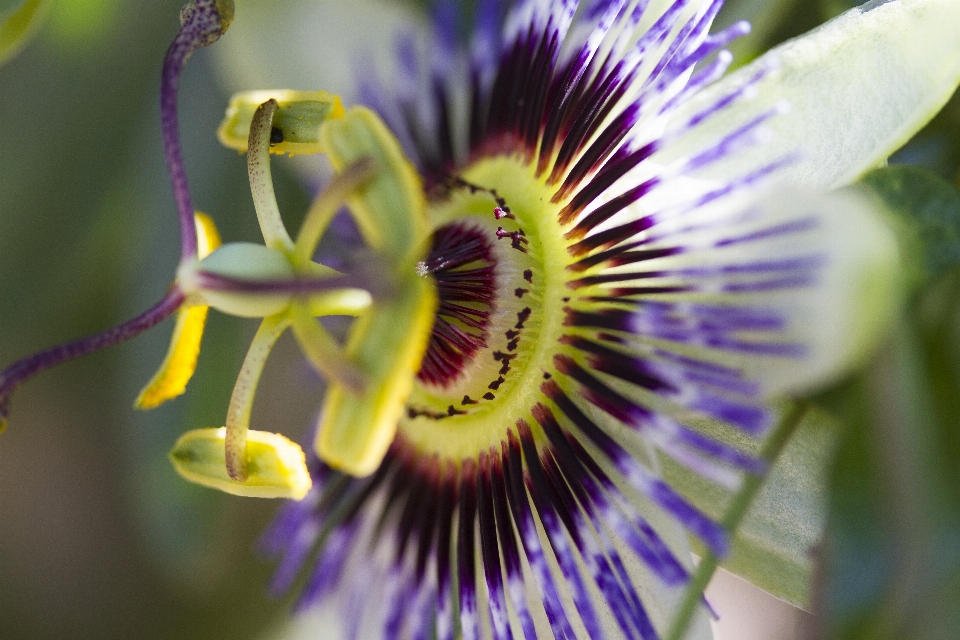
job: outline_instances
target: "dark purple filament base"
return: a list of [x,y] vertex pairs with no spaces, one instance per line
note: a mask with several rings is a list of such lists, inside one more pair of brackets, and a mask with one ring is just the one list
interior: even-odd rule
[[432,274],[437,283],[440,302],[427,351],[417,378],[422,382],[446,387],[459,377],[466,362],[472,359],[478,351],[486,346],[487,326],[496,295],[495,265],[491,250],[491,243],[485,234],[478,229],[459,224],[444,226],[436,232],[428,259],[423,264],[427,273]]
[[149,310],[125,323],[116,326],[99,333],[53,347],[19,360],[0,372],[0,417],[7,417],[10,397],[19,386],[38,373],[69,360],[98,351],[135,337],[156,325],[177,311],[183,303],[185,294],[177,288],[172,288],[162,300]]

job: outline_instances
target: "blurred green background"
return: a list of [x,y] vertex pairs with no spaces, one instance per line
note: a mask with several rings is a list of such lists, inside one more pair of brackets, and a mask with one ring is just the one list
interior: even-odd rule
[[[0,438],[0,639],[132,638],[252,638],[273,621],[280,607],[262,594],[271,567],[252,554],[253,543],[278,503],[234,498],[188,484],[176,476],[165,455],[179,434],[190,428],[221,425],[237,371],[256,324],[212,313],[198,370],[188,395],[149,413],[133,411],[132,400],[163,357],[173,321],[133,341],[43,374],[15,395],[9,429]],[[163,161],[159,130],[157,85],[163,54],[177,30],[180,1],[65,0],[56,4],[35,41],[0,70],[0,359],[5,364],[41,348],[99,330],[138,314],[162,296],[172,279],[179,253],[175,209]],[[182,82],[181,117],[184,151],[197,207],[214,214],[225,239],[256,239],[259,234],[246,180],[245,158],[218,145],[214,133],[229,94],[214,75],[209,49],[192,58]],[[320,383],[284,339],[270,361],[253,422],[300,440],[314,419]],[[300,185],[278,175],[282,208],[302,212],[307,202]]]
[[[148,414],[132,410],[131,402],[163,356],[172,323],[123,345],[42,374],[14,396],[9,429],[0,437],[0,639],[242,638],[259,636],[287,611],[288,603],[273,603],[262,592],[271,567],[252,552],[256,538],[276,507],[276,502],[237,499],[190,485],[176,477],[165,455],[179,434],[190,428],[221,425],[235,376],[256,324],[213,313],[197,373],[186,396]],[[3,365],[44,347],[99,330],[136,315],[162,296],[172,277],[179,254],[175,209],[163,162],[158,120],[158,77],[164,51],[177,30],[180,0],[57,0],[35,40],[0,69],[0,359]],[[240,87],[226,86],[209,49],[192,58],[182,82],[180,115],[185,157],[197,208],[214,214],[225,239],[256,240],[259,235],[247,185],[244,158],[218,145],[214,133],[229,94]],[[301,440],[314,420],[322,386],[285,336],[271,358],[254,411],[253,424]],[[731,0],[719,21],[724,24],[745,17],[755,22],[754,34],[736,45],[740,63],[852,6],[844,0]],[[960,181],[960,100],[955,96],[945,110],[892,160],[927,167],[956,184]],[[306,208],[307,196],[298,181],[281,166],[275,173],[281,210],[295,217]],[[272,11],[271,0],[238,2],[237,21],[246,19],[245,11]],[[0,15],[21,3],[17,0],[0,0]]]

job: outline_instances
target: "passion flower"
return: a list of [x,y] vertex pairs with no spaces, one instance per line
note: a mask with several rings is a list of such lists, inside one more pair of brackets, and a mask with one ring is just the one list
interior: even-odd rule
[[[660,477],[664,459],[731,489],[768,466],[737,443],[765,437],[781,418],[770,402],[802,392],[849,369],[874,344],[898,298],[898,244],[868,199],[852,191],[825,193],[779,187],[775,181],[809,162],[804,149],[765,145],[789,107],[761,91],[779,71],[765,59],[717,85],[732,60],[722,47],[748,30],[744,22],[709,35],[719,1],[531,0],[515,4],[479,1],[469,41],[457,44],[458,3],[441,3],[428,56],[405,44],[389,83],[367,76],[359,107],[324,92],[260,91],[235,95],[219,133],[222,143],[247,153],[251,187],[265,244],[221,243],[210,217],[194,212],[179,149],[175,102],[180,71],[191,52],[220,38],[234,12],[227,0],[193,0],[181,14],[182,28],[167,55],[161,86],[161,111],[166,153],[183,235],[181,262],[169,293],[156,307],[123,326],[25,358],[0,373],[0,409],[17,386],[41,369],[134,336],[176,312],[179,316],[168,356],[137,402],[147,409],[182,393],[194,369],[207,310],[263,319],[236,383],[224,428],[189,431],[170,455],[184,478],[244,496],[293,497],[263,541],[282,560],[271,589],[283,593],[304,573],[301,605],[337,601],[350,637],[600,637],[658,638],[690,579],[689,532],[717,557],[727,553],[730,534]],[[329,385],[309,460],[296,445],[275,434],[247,431],[260,372],[275,341],[288,327]],[[270,153],[325,153],[337,174],[315,199],[296,238],[289,236],[278,213],[270,172]],[[317,243],[344,202],[363,236],[362,267],[343,274],[314,260]],[[937,0],[877,6],[868,29],[933,23]],[[327,314],[357,316],[344,345],[334,340],[316,319]],[[930,74],[933,102],[957,73]],[[829,26],[813,39],[837,40]]]

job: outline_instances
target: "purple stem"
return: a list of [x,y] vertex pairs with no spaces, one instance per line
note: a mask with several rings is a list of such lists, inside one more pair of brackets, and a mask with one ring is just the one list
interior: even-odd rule
[[153,327],[179,309],[185,298],[184,294],[179,288],[173,287],[163,299],[146,312],[126,322],[96,334],[59,345],[21,359],[0,372],[0,419],[7,417],[10,397],[16,389],[34,375],[66,361],[109,347],[134,337]]
[[181,236],[181,260],[197,255],[197,238],[194,223],[194,211],[181,151],[177,113],[177,105],[179,82],[184,66],[193,52],[216,41],[225,30],[228,23],[221,19],[215,0],[197,0],[184,6],[180,13],[181,28],[166,53],[162,70],[160,92],[160,113],[165,155],[179,217]]

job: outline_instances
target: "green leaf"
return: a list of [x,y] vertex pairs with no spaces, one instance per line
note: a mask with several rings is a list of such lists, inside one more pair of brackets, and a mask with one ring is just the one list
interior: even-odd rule
[[50,5],[49,0],[26,0],[21,6],[10,14],[0,15],[0,64],[4,63],[18,53],[35,33],[45,17]]
[[953,639],[960,624],[960,433],[956,427],[960,422],[960,265],[956,265],[920,291],[886,347],[847,391],[845,418],[849,425],[831,477],[830,522],[823,560],[823,590],[818,599],[827,639],[834,640]]
[[[807,413],[771,469],[762,487],[734,536],[731,554],[720,562],[720,566],[798,607],[809,608],[813,566],[811,551],[820,539],[825,526],[827,473],[839,432],[837,423],[823,411],[812,409]],[[716,486],[676,463],[662,457],[665,479],[696,505],[717,521],[722,520],[735,496],[732,492]],[[744,437],[738,444],[751,453],[758,454],[763,445]],[[702,555],[705,551],[694,543],[695,550]]]
[[955,0],[875,0],[842,15],[803,36],[787,42],[700,93],[677,116],[677,123],[713,104],[765,68],[779,68],[756,83],[756,100],[711,116],[670,154],[699,149],[781,101],[789,102],[790,112],[769,121],[774,136],[770,143],[755,146],[704,171],[705,178],[729,179],[793,153],[798,159],[776,173],[779,178],[794,186],[826,188],[847,184],[885,160],[940,110],[960,82],[960,3]]
[[884,201],[888,209],[906,221],[917,241],[916,246],[920,253],[918,260],[923,271],[923,280],[928,281],[941,275],[951,267],[960,263],[960,193],[949,183],[930,171],[914,166],[889,166],[869,172],[861,181]]

